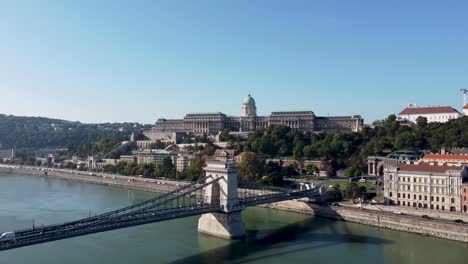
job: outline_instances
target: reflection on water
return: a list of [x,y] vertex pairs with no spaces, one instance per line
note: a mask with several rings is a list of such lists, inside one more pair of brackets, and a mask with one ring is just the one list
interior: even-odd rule
[[[261,208],[250,208],[243,212],[243,217],[247,230],[247,238],[241,241],[229,241],[197,233],[197,217],[191,217],[53,242],[0,253],[0,263],[72,264],[91,263],[113,264],[130,263],[326,263],[465,263],[468,258],[468,245],[461,243],[349,223],[338,222],[297,214]],[[89,212],[98,213],[114,209],[153,197],[153,193],[37,177],[23,176],[0,175],[0,185],[4,191],[0,193],[0,231],[11,230],[30,226],[33,218],[37,225],[54,223],[77,219],[88,216]]]

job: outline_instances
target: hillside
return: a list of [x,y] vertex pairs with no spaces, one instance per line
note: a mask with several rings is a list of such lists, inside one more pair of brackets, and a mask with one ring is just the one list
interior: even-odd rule
[[136,129],[148,129],[151,125],[143,125],[136,123],[112,123],[92,124],[40,117],[25,117],[0,114],[0,144],[5,148],[15,147],[20,148],[33,148],[56,147],[63,147],[71,145],[77,145],[93,143],[100,139],[127,140],[132,131]]

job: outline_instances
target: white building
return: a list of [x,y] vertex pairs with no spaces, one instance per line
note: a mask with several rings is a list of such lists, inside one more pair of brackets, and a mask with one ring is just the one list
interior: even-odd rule
[[465,104],[463,108],[463,114],[466,116],[468,116],[468,104]]
[[196,155],[188,154],[178,154],[175,159],[175,165],[176,169],[178,172],[182,172],[186,170],[190,165],[190,160],[194,158],[195,156]]
[[398,114],[398,120],[405,120],[416,124],[416,119],[421,116],[427,118],[428,123],[435,122],[444,123],[452,119],[456,119],[462,117],[462,114],[451,106],[439,106],[435,107],[408,107]]
[[462,183],[468,179],[468,168],[464,165],[452,165],[420,162],[412,164],[404,163],[398,165],[398,167],[386,167],[384,170],[384,195],[386,204],[417,208],[421,208],[445,211],[462,211]]

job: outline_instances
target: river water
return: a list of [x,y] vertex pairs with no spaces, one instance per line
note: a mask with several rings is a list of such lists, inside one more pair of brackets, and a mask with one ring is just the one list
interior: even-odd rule
[[[229,241],[197,233],[197,217],[191,217],[52,242],[13,250],[0,252],[0,263],[68,264],[94,263],[107,264],[133,263],[137,264],[176,263],[358,263],[442,263],[446,264],[459,263],[468,263],[468,244],[361,225],[334,221],[264,208],[249,208],[242,213],[249,237],[244,241]],[[74,220],[128,205],[154,196],[154,193],[32,176],[23,176],[0,174],[0,232],[33,226],[33,219],[36,226]]]

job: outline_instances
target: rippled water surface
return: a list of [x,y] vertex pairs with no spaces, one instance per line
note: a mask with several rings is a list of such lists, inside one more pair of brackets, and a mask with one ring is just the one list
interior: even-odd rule
[[[375,228],[362,225],[334,221],[268,209],[258,208],[249,208],[243,212],[243,219],[248,230],[248,238],[243,241],[229,241],[197,233],[197,217],[191,217],[64,240],[7,251],[0,252],[0,263],[68,264],[81,263],[119,264],[133,263],[137,264],[152,263],[342,263],[445,263],[468,263],[468,244],[427,237],[401,232]],[[36,226],[74,220],[128,205],[154,196],[154,193],[32,176],[24,176],[0,174],[0,232],[18,229],[32,226],[33,220]]]

